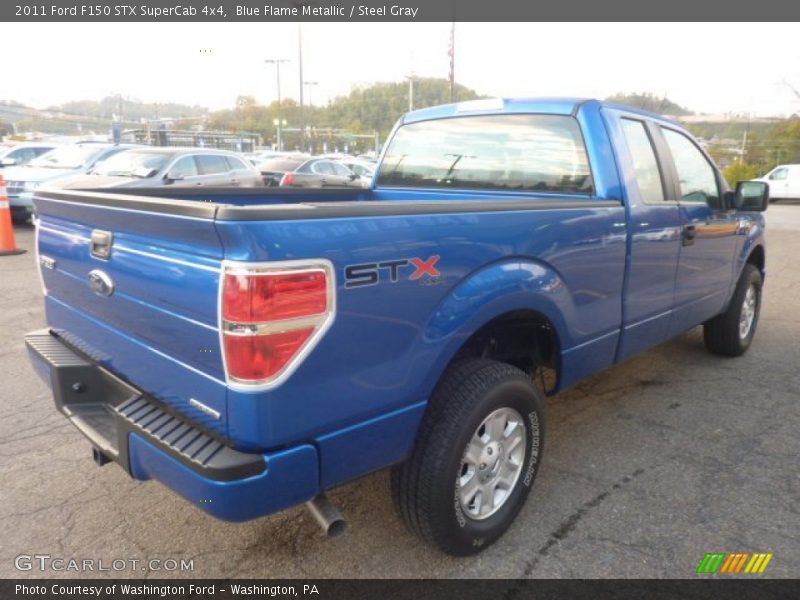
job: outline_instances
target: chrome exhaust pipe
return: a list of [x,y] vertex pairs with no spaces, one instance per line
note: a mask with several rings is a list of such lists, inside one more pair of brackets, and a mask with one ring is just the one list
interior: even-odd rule
[[324,493],[323,492],[305,504],[315,519],[329,538],[335,538],[340,536],[346,532],[347,527],[347,523],[337,508],[332,504]]

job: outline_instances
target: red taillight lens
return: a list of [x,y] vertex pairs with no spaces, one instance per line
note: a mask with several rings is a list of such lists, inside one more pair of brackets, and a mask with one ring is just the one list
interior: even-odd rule
[[333,274],[331,266],[324,261],[313,261],[309,264],[286,263],[285,267],[279,263],[268,263],[268,270],[253,268],[248,265],[227,267],[222,284],[223,347],[228,376],[234,381],[248,385],[270,384],[291,368],[290,364],[308,344],[314,344],[334,313]]
[[280,371],[300,349],[313,333],[314,328],[307,328],[288,332],[251,336],[224,335],[226,357],[229,375],[241,381],[254,382],[268,379]]
[[256,274],[227,274],[224,282],[223,299],[223,319],[239,323],[258,323],[313,315],[325,313],[327,309],[327,279],[324,271],[303,271],[294,273]]
[[295,177],[293,173],[289,172],[284,175],[281,180],[279,185],[282,186],[289,186],[293,185],[295,181]]

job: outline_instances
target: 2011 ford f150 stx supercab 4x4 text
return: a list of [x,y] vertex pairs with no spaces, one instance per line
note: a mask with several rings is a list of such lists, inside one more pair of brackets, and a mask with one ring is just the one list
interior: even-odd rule
[[403,520],[424,539],[453,554],[475,553],[499,538],[521,509],[541,463],[545,430],[543,398],[702,323],[708,349],[730,357],[747,351],[757,326],[765,267],[764,217],[769,188],[763,182],[743,182],[733,192],[705,152],[681,126],[652,114],[591,100],[481,100],[420,110],[403,117],[388,140],[371,188],[339,190],[243,189],[84,191],[36,190],[37,244],[49,329],[28,334],[26,342],[36,369],[52,387],[56,405],[91,442],[98,463],[115,461],[137,480],[158,480],[203,510],[224,520],[244,521],[306,501],[324,525],[341,525],[324,491],[376,470],[392,467],[392,491]]

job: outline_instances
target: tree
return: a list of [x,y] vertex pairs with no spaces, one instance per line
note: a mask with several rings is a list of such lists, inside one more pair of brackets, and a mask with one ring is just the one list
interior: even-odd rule
[[659,114],[675,116],[684,116],[694,114],[692,111],[670,100],[664,96],[658,97],[648,91],[643,93],[617,93],[606,98],[607,101],[627,105]]

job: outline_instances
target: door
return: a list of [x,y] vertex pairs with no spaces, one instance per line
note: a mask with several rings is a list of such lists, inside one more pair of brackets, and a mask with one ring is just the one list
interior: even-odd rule
[[766,178],[770,188],[770,197],[778,199],[787,198],[791,197],[789,193],[790,169],[788,166],[782,166],[775,169],[766,176]]
[[800,165],[790,165],[788,168],[789,170],[787,186],[787,197],[793,199],[800,199]]
[[331,162],[327,160],[319,160],[313,164],[312,171],[320,177],[320,183],[322,187],[331,186],[339,186],[340,183],[334,172]]
[[682,132],[662,126],[661,130],[669,152],[672,174],[680,193],[681,239],[675,290],[675,306],[670,326],[670,336],[676,335],[705,321],[722,311],[732,286],[734,258],[736,254],[738,224],[735,211],[722,208],[723,179],[711,161],[689,137]]
[[666,168],[660,156],[665,152],[658,144],[664,145],[652,122],[639,116],[609,110],[609,128],[615,141],[627,196],[628,214],[629,257],[623,301],[623,324],[617,360],[621,360],[662,342],[667,338],[674,299],[675,274],[680,252],[680,212],[672,182],[666,175]]

